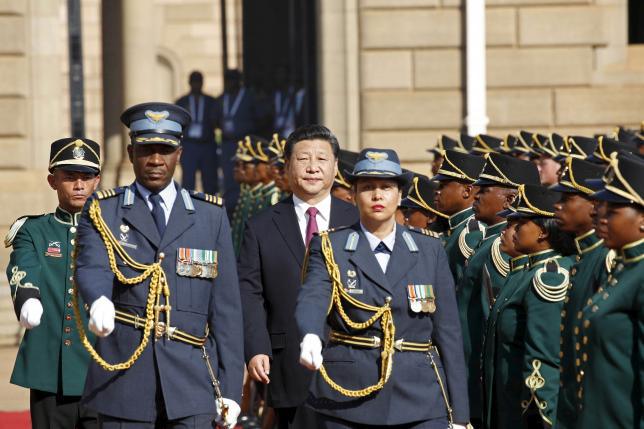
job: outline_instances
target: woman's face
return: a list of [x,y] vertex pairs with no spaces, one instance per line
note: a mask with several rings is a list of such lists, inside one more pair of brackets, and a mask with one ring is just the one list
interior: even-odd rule
[[515,235],[513,240],[515,249],[522,254],[529,254],[543,250],[543,242],[546,238],[543,230],[538,225],[528,218],[522,218],[518,220],[516,228]]
[[600,221],[600,226],[601,236],[605,239],[604,243],[608,248],[615,249],[619,249],[628,244],[638,240],[644,238],[644,210],[634,205],[624,204],[608,203],[605,215]]
[[355,186],[355,199],[360,215],[361,220],[372,222],[385,222],[391,220],[395,215],[397,209],[401,201],[401,191],[396,180],[372,178],[366,178],[358,180]]
[[501,233],[500,238],[500,250],[512,257],[520,256],[521,252],[516,251],[514,244],[514,239],[516,231],[516,227],[518,223],[516,220],[508,220],[507,225]]
[[406,208],[404,212],[405,218],[405,225],[414,227],[419,228],[427,228],[430,222],[430,217],[424,212],[420,210],[410,208]]

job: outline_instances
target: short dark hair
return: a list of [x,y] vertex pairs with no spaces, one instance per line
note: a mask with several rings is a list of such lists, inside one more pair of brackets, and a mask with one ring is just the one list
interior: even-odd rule
[[530,219],[544,231],[548,234],[548,241],[552,248],[563,256],[567,256],[576,253],[576,249],[573,236],[569,233],[560,230],[559,224],[555,218],[539,216],[540,217],[534,217]]
[[325,126],[317,124],[310,124],[299,127],[288,136],[284,149],[285,160],[289,160],[292,154],[295,145],[299,142],[305,140],[323,140],[328,142],[331,146],[334,156],[337,160],[340,148],[339,143],[335,135]]
[[191,72],[189,76],[189,82],[198,81],[203,82],[203,75],[200,71],[194,70],[196,71]]

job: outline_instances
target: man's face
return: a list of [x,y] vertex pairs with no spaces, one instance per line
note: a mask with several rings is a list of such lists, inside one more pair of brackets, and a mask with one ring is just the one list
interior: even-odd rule
[[438,210],[450,216],[463,210],[469,205],[467,201],[466,192],[469,196],[468,185],[452,180],[438,182],[438,187],[435,193],[434,200]]
[[604,201],[596,200],[594,202],[593,209],[591,214],[593,227],[596,231],[597,236],[602,239],[605,239],[605,230],[600,227],[601,219],[605,217],[608,209],[608,203]]
[[481,186],[475,197],[475,200],[473,204],[473,210],[477,219],[489,225],[494,225],[502,220],[497,215],[498,212],[508,207],[511,202],[512,197],[511,191],[507,188],[499,186],[489,186]]
[[290,186],[294,194],[305,201],[312,199],[321,199],[329,194],[337,172],[337,160],[334,155],[330,143],[324,140],[319,140],[303,140],[298,142],[294,145],[293,150],[286,164],[286,169]]
[[542,185],[546,186],[550,186],[558,182],[558,173],[561,167],[560,163],[549,157],[545,156],[541,156],[535,161],[540,177],[540,181]]
[[563,193],[560,201],[554,205],[555,211],[555,217],[562,231],[578,235],[582,234],[592,229],[593,225],[592,212],[593,214],[593,202],[580,194],[574,193]]
[[352,190],[343,186],[335,186],[334,188],[333,186],[331,193],[333,197],[340,199],[347,202],[351,204],[355,204]]
[[180,159],[182,148],[158,144],[135,144],[128,146],[128,154],[133,166],[136,179],[141,185],[152,192],[158,192],[164,189],[171,182],[176,166]]
[[48,182],[51,188],[57,191],[59,206],[63,209],[70,213],[76,213],[81,211],[87,199],[96,189],[100,181],[100,177],[94,174],[88,173],[64,170],[57,168],[48,177]]
[[246,183],[245,171],[243,162],[239,161],[236,161],[233,167],[233,177],[236,182],[241,184],[242,183]]
[[355,200],[363,223],[374,223],[386,222],[394,217],[397,209],[401,202],[402,192],[396,181],[388,179],[364,178],[357,181],[355,185]]
[[196,78],[192,78],[189,83],[191,90],[192,94],[200,94],[202,91],[203,85],[203,81],[204,80]]

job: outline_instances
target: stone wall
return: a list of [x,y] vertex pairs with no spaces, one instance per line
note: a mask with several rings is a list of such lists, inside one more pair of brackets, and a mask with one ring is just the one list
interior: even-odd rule
[[[486,0],[487,69],[489,133],[501,135],[519,129],[585,134],[610,131],[616,123],[635,127],[644,117],[644,46],[627,46],[626,0]],[[428,172],[426,148],[434,146],[437,134],[445,132],[455,135],[463,124],[464,110],[463,19],[460,0],[361,0],[359,5],[361,126],[361,146],[392,147],[397,149],[410,168]]]

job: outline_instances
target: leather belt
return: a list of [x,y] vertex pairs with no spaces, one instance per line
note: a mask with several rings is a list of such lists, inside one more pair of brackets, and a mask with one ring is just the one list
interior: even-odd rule
[[[167,334],[169,339],[197,347],[202,347],[206,344],[207,337],[197,337],[180,330],[175,327],[168,326],[163,322],[155,323],[154,330],[155,338],[159,338]],[[136,314],[115,310],[115,319],[124,324],[143,330],[145,325],[146,319],[141,317]]]
[[[330,336],[330,341],[337,343],[354,346],[368,348],[381,348],[382,344],[380,337],[376,336],[369,337],[365,336],[355,336],[342,333],[335,331],[331,331]],[[400,352],[404,351],[427,352],[435,348],[430,340],[429,342],[422,343],[406,341],[403,339],[394,340],[394,348]]]

